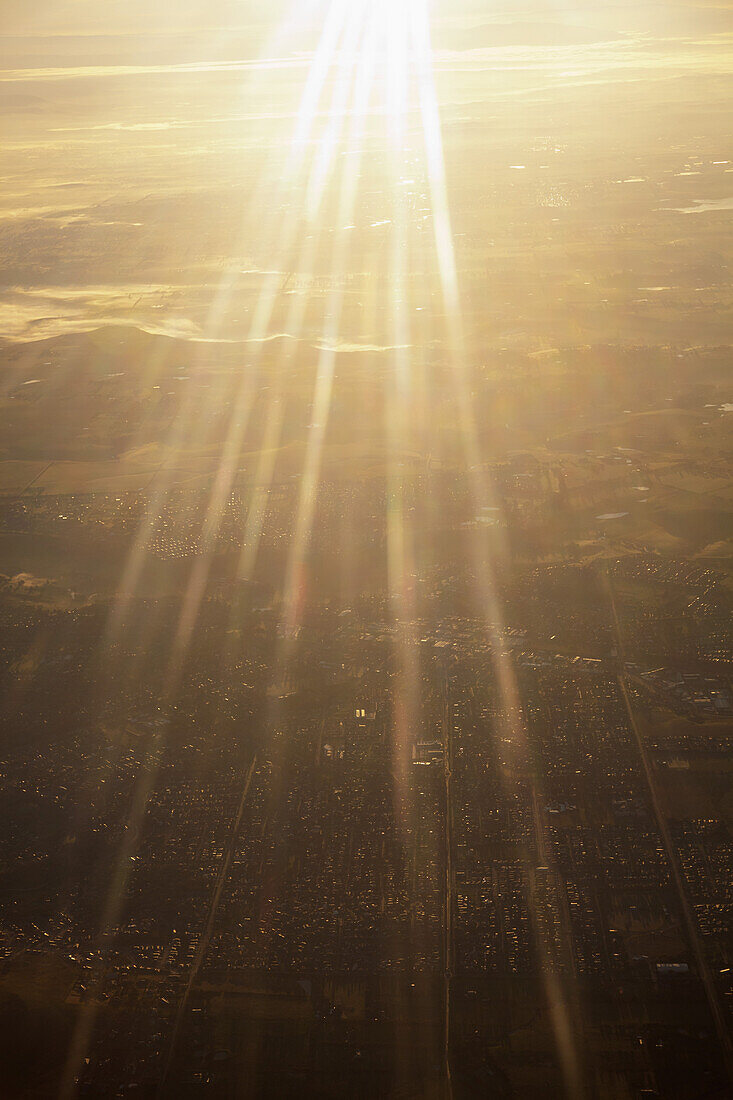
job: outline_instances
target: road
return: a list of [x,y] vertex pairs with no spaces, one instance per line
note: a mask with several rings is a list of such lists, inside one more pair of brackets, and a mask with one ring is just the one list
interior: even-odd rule
[[445,801],[445,907],[444,974],[444,1064],[446,1084],[446,1097],[451,1100],[453,1093],[451,1071],[451,1029],[452,983],[455,953],[454,948],[455,876],[453,861],[454,811],[452,796],[453,728],[453,716],[450,711],[450,696],[447,683],[447,676],[443,679],[443,722]]
[[205,928],[192,964],[187,983],[177,1009],[173,1032],[164,1069],[157,1092],[158,1099],[165,1095],[165,1089],[176,1052],[180,1031],[189,999],[207,952],[212,933],[221,896],[228,873],[257,761],[256,754],[246,775],[239,803],[233,818],[223,853],[221,863],[213,891]]
[[618,683],[642,763],[657,824],[674,880],[689,940],[715,1025],[731,1086],[733,1086],[733,1044],[713,974],[706,957],[694,913],[685,878],[682,872],[665,813],[658,795],[652,762],[637,722],[627,687],[623,651],[623,638],[612,583],[608,576],[608,585],[619,664]]

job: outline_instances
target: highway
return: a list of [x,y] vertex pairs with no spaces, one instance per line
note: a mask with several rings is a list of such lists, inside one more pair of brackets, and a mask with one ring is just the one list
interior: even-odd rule
[[455,953],[454,948],[455,876],[453,861],[454,813],[452,793],[453,716],[450,712],[450,699],[446,675],[443,680],[443,727],[445,794],[445,883],[444,992],[444,1063],[447,1100],[452,1100],[453,1092],[451,1072],[451,1013],[452,983]]
[[687,933],[717,1032],[730,1082],[733,1088],[733,1044],[713,974],[706,957],[685,879],[681,869],[666,817],[658,796],[653,767],[644,739],[639,729],[627,688],[623,652],[623,638],[612,583],[608,576],[608,585],[618,657],[618,683],[641,759],[656,820],[675,884]]
[[204,932],[199,942],[186,985],[177,1009],[173,1031],[166,1061],[157,1092],[158,1099],[164,1097],[167,1082],[176,1052],[180,1031],[189,999],[207,952],[212,933],[221,896],[228,873],[257,761],[257,755],[255,755],[246,775],[239,803],[232,821],[213,891]]

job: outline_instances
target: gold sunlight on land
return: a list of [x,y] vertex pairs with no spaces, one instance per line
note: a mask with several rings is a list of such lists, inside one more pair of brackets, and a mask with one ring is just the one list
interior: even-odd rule
[[[480,728],[503,761],[496,788],[508,806],[533,755],[512,648],[519,634],[502,591],[498,561],[591,561],[599,579],[623,542],[646,553],[682,545],[730,557],[730,469],[723,462],[732,394],[721,356],[698,356],[708,389],[685,395],[700,349],[722,348],[729,341],[730,273],[725,251],[733,167],[721,139],[730,5],[670,3],[661,5],[518,0],[283,0],[274,7],[254,0],[180,0],[173,30],[168,3],[52,0],[45,13],[59,46],[19,0],[6,0],[16,48],[0,45],[0,119],[9,121],[7,191],[0,199],[0,246],[7,268],[0,290],[0,346],[6,358],[0,409],[7,436],[0,451],[0,493],[48,504],[56,531],[77,530],[63,497],[84,496],[88,523],[103,499],[130,522],[102,570],[93,593],[68,582],[67,606],[103,607],[104,661],[126,649],[145,655],[157,549],[171,554],[172,627],[159,644],[151,760],[136,781],[124,838],[105,890],[100,942],[105,952],[119,927],[138,836],[155,789],[162,750],[213,589],[222,607],[221,663],[242,645],[244,596],[255,592],[263,558],[271,558],[273,640],[268,689],[284,683],[305,649],[309,609],[328,564],[352,556],[339,598],[323,598],[330,612],[351,616],[363,589],[362,560],[378,575],[385,603],[373,612],[390,650],[389,768],[403,850],[419,810],[409,777],[421,714],[426,659],[436,677],[446,840],[440,980],[445,993],[442,1071],[451,1097],[451,1012],[454,970],[453,731],[445,650],[434,645],[425,659],[421,581],[436,576],[438,618],[465,614],[451,588],[454,566],[497,690],[500,723]],[[537,839],[528,904],[558,1065],[570,1100],[587,1095],[573,969],[551,963],[572,953],[567,941],[553,943],[555,855],[543,792],[534,785],[525,828]],[[55,571],[22,530],[6,538],[7,589],[28,600]],[[101,1000],[91,990],[77,1019],[62,1096],[71,1098],[90,1050]],[[209,920],[176,1011],[162,1093],[229,865],[227,855],[217,873]],[[351,492],[331,527],[320,521],[332,483]],[[273,499],[288,498],[287,525],[268,541]],[[356,490],[375,481],[375,512],[363,510]],[[553,661],[564,655],[554,621],[547,645]],[[94,518],[95,534],[112,537],[113,521]],[[682,449],[701,458],[694,470],[681,466]],[[639,583],[619,593],[634,607]],[[227,589],[217,579],[226,555]]]

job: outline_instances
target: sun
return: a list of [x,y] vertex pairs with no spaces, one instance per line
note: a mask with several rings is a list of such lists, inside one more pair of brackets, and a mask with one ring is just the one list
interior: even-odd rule
[[428,14],[428,0],[329,0],[321,6],[321,31],[304,90],[294,137],[294,148],[302,152],[304,142],[310,139],[317,119],[324,116],[339,123],[355,116],[385,117],[388,123],[386,132],[391,143],[398,144],[402,140],[408,112],[417,107],[421,74],[431,62]]

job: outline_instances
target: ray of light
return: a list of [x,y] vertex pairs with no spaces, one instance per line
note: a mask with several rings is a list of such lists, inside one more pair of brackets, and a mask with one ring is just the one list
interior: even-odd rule
[[[362,155],[362,142],[372,85],[374,66],[373,23],[367,24],[367,36],[359,51],[357,69],[353,77],[353,103],[348,147],[343,168],[338,220],[333,259],[333,281],[327,302],[324,340],[318,363],[312,414],[301,481],[295,527],[287,569],[285,592],[285,634],[293,635],[300,614],[305,562],[316,505],[323,447],[329,420],[336,354],[344,295],[343,285],[350,238],[346,227],[350,222],[355,206]],[[351,84],[352,74],[344,73],[340,78],[337,99],[338,105],[345,104],[344,82]],[[361,16],[367,8],[363,3],[358,8]]]
[[[465,464],[472,491],[475,514],[493,500],[482,471],[482,460],[467,374],[456,260],[450,216],[440,120],[433,73],[429,25],[426,10],[413,5],[413,28],[419,72],[421,111],[434,223],[435,243],[448,330],[448,345],[456,391]],[[474,561],[481,604],[491,645],[492,659],[505,713],[511,723],[511,738],[517,744],[527,744],[515,674],[504,643],[505,633],[502,608],[498,596],[492,563],[486,547],[481,548],[477,539],[474,543]],[[554,973],[550,959],[546,958],[546,995],[556,1045],[569,1097],[579,1097],[582,1092],[580,1065],[572,1022],[572,1011],[565,989]],[[535,918],[540,955],[547,957],[549,949],[540,932],[540,922]],[[530,907],[534,907],[534,898],[530,892]]]
[[[200,551],[196,558],[184,597],[174,643],[161,691],[161,710],[174,698],[201,602],[205,592],[218,532],[237,468],[255,392],[256,368],[261,346],[245,369],[233,402],[229,424],[203,526]],[[340,286],[329,301],[328,349],[320,353],[313,430],[310,434],[295,541],[297,562],[304,551],[309,535],[317,487],[320,456],[329,409],[342,296]],[[108,625],[108,641],[111,645],[120,637],[129,607],[137,591],[149,549],[172,478],[163,476],[157,482],[127,561]],[[101,929],[101,942],[107,945],[117,928],[130,871],[131,857],[155,782],[156,768],[151,766],[138,780],[126,840],[121,848],[109,886]],[[93,997],[88,1010],[80,1015],[70,1046],[63,1086],[63,1096],[73,1096],[79,1070],[91,1043],[96,1017]],[[253,340],[266,338],[283,282],[277,271],[267,276],[254,313],[250,334]],[[299,123],[298,140],[300,155],[291,163],[288,184],[292,184],[303,167],[307,138],[317,115],[311,100],[314,91],[309,85]],[[170,453],[175,456],[187,446],[188,434],[196,422],[197,409],[192,396],[173,424],[168,442]],[[358,176],[358,160],[351,158],[345,176],[341,208],[342,224],[353,207]],[[296,239],[299,219],[295,211],[280,226],[278,256],[288,256]],[[360,137],[371,83],[363,74],[356,82],[357,124],[353,129],[353,138]],[[246,570],[250,568],[247,546],[256,548],[261,522],[261,503],[251,511],[242,552]],[[233,292],[234,280],[225,278],[212,305],[210,324],[217,325]],[[265,441],[276,443],[280,430],[281,404],[276,398],[271,402]],[[316,213],[325,191],[326,175],[321,164],[310,192],[312,214]],[[335,270],[344,271],[346,234],[340,234],[335,252]],[[264,483],[269,483],[273,472],[263,449],[260,470]],[[339,99],[335,116],[339,126],[345,115],[346,100]],[[296,304],[292,313],[301,322],[304,305]],[[325,75],[316,73],[316,84],[322,86]],[[357,139],[352,147],[358,155],[361,146]],[[352,27],[359,23],[352,11]]]
[[[272,271],[266,274],[253,314],[248,338],[254,345],[249,365],[244,369],[238,393],[233,402],[230,421],[205,526],[205,559],[220,522],[222,503],[232,482],[248,420],[254,374],[252,360],[258,353],[256,344],[269,336],[271,320],[282,290],[281,266],[286,266],[298,237],[301,219],[297,203],[290,201],[305,167],[322,94],[344,26],[358,26],[359,12],[335,1],[330,6],[322,39],[309,73],[299,110],[295,134],[286,171],[272,195],[272,179],[261,179],[254,203],[265,213],[266,225],[264,238],[274,240]],[[111,641],[119,636],[141,579],[150,545],[155,534],[161,509],[173,479],[172,469],[158,479],[124,569],[110,619],[108,637]],[[236,272],[223,276],[205,325],[207,333],[217,333],[236,289]],[[201,410],[190,400],[171,428],[168,450],[172,456],[182,453]],[[204,561],[197,564],[178,644],[185,645],[195,614],[203,581],[209,570]],[[310,210],[315,214],[324,194],[326,175],[321,168],[319,186],[310,188]],[[242,233],[257,212],[254,205],[247,218],[243,218]],[[223,396],[212,391],[208,398],[209,407]],[[281,210],[284,206],[287,213],[283,220]]]
[[[285,177],[268,209],[265,237],[274,240],[272,272],[265,277],[253,314],[248,338],[256,343],[234,386],[226,430],[202,528],[199,552],[191,569],[161,696],[166,702],[174,697],[208,583],[222,522],[240,466],[243,446],[251,422],[264,348],[283,289],[280,267],[291,268],[289,259],[300,244],[300,256],[313,259],[325,200],[341,160],[339,228],[334,237],[329,291],[292,540],[287,565],[283,617],[286,638],[294,638],[302,612],[302,590],[322,474],[324,451],[331,412],[350,238],[346,228],[355,210],[365,127],[381,47],[385,56],[385,105],[394,171],[403,154],[408,127],[410,65],[416,69],[423,143],[431,198],[434,238],[464,455],[477,509],[492,498],[483,474],[463,343],[460,298],[426,4],[421,0],[406,0],[394,6],[383,0],[333,0],[327,11],[321,40],[309,69]],[[414,554],[415,534],[406,501],[406,477],[400,457],[410,437],[410,405],[415,365],[408,352],[410,325],[407,303],[408,230],[404,207],[396,202],[390,245],[389,306],[394,352],[387,393],[389,586],[397,621],[399,678],[395,701],[394,728],[399,814],[407,804],[407,752],[419,715],[419,666],[415,626]],[[255,490],[249,506],[241,550],[240,576],[252,577],[261,536],[267,491],[273,480],[283,418],[282,384],[277,380],[267,408]],[[488,550],[475,541],[476,567],[481,603],[493,652],[499,689],[517,742],[524,737],[517,684],[504,648],[502,613]],[[139,583],[171,477],[163,476],[154,492],[127,563],[110,625],[110,637],[118,638]],[[569,1016],[562,989],[548,989],[557,1042],[570,1089],[578,1079]],[[129,871],[129,837],[112,878],[103,927],[106,935],[115,929]],[[184,451],[198,415],[191,397],[175,421],[169,439],[171,455]],[[210,310],[209,329],[218,332],[237,287],[235,275],[223,278]],[[155,779],[153,770],[138,783],[130,836],[135,837]],[[86,1016],[72,1047],[69,1066],[77,1068],[88,1046],[94,1019]],[[297,337],[301,332],[306,298],[292,302],[289,320]],[[324,93],[336,73],[322,133],[315,133]],[[314,231],[304,248],[301,237],[305,221]],[[301,208],[291,200],[296,186],[304,197]],[[339,156],[345,129],[349,135],[344,159]],[[221,391],[209,394],[209,406],[221,398]]]

